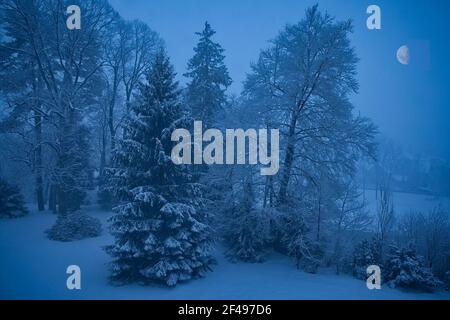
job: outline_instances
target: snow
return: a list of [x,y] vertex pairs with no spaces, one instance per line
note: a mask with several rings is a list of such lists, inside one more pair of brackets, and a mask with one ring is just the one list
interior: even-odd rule
[[[26,217],[13,220],[0,220],[0,299],[192,299],[446,299],[450,299],[450,293],[438,292],[433,294],[405,292],[389,288],[385,286],[380,290],[371,291],[366,288],[365,282],[345,275],[336,276],[329,270],[321,270],[319,274],[313,275],[296,270],[292,261],[288,258],[274,253],[262,264],[231,263],[224,258],[221,250],[217,250],[215,254],[218,261],[211,272],[204,278],[181,284],[174,288],[151,286],[130,285],[117,287],[109,285],[107,264],[111,259],[101,248],[112,243],[112,238],[106,229],[107,221],[110,213],[91,208],[87,213],[100,219],[104,227],[103,233],[100,237],[67,243],[56,242],[47,239],[43,232],[54,223],[56,216],[50,213],[32,213]],[[81,290],[67,290],[66,285],[66,267],[75,264],[81,268]]]
[[[412,210],[418,212],[426,213],[434,209],[435,207],[440,205],[444,210],[450,211],[450,197],[438,197],[430,195],[419,194],[398,192],[393,192],[394,213],[398,216],[408,213]],[[368,205],[368,209],[371,213],[376,214],[376,205],[377,203],[375,190],[365,190],[365,198]]]

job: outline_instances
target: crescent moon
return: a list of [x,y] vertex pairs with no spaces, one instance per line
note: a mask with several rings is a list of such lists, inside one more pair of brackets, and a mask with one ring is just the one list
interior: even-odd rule
[[402,45],[397,51],[397,59],[399,62],[400,63],[404,65],[408,65],[410,61],[410,52],[409,48],[405,45]]

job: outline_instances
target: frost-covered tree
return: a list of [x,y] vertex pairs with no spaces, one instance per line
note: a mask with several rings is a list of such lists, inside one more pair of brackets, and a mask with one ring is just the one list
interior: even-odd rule
[[[98,103],[97,99],[100,93],[100,72],[104,64],[101,42],[108,38],[109,27],[116,16],[115,12],[106,0],[87,0],[79,3],[83,16],[83,27],[79,30],[69,30],[66,26],[66,9],[72,2],[64,0],[47,0],[25,1],[6,0],[0,3],[0,12],[4,36],[0,41],[0,56],[5,56],[1,66],[1,79],[8,79],[6,97],[2,98],[17,110],[18,105],[24,109],[21,113],[27,121],[22,129],[34,134],[21,135],[26,139],[25,143],[30,144],[29,159],[24,159],[35,173],[37,201],[39,210],[44,210],[44,185],[49,185],[49,207],[63,215],[78,208],[82,204],[83,194],[86,189],[90,154],[85,142],[88,141],[89,129],[87,123],[87,115]],[[3,70],[8,71],[16,59],[19,63],[9,75],[3,75]],[[23,74],[20,78],[11,76],[24,70]]]
[[393,201],[393,194],[391,190],[387,184],[384,184],[379,187],[379,190],[376,191],[378,199],[377,198],[376,219],[377,233],[381,242],[381,250],[382,258],[384,258],[385,253],[385,249],[389,235],[392,230],[395,221]]
[[385,266],[385,280],[389,282],[391,286],[416,290],[427,291],[431,291],[440,285],[440,281],[436,279],[430,269],[426,268],[423,263],[421,258],[417,256],[415,250],[403,248],[401,250],[393,245],[390,249]]
[[156,32],[150,29],[148,25],[138,20],[134,20],[125,24],[125,32],[122,45],[120,68],[121,77],[124,89],[127,112],[130,109],[133,97],[139,86],[139,84],[143,77],[145,72],[149,67],[155,54],[162,45],[162,41]]
[[365,204],[361,199],[361,192],[357,189],[358,187],[354,181],[348,180],[343,183],[339,188],[339,194],[336,203],[337,210],[335,218],[332,220],[333,242],[332,256],[333,262],[336,266],[336,273],[339,274],[342,268],[348,267],[350,265],[347,260],[350,255],[348,254],[349,250],[352,245],[352,240],[357,233],[368,229],[372,222],[370,215],[365,209]]
[[217,113],[222,109],[226,102],[225,92],[227,88],[231,83],[227,68],[223,61],[225,57],[223,54],[224,50],[218,43],[214,42],[212,38],[215,33],[208,22],[205,22],[205,26],[202,32],[195,33],[200,37],[198,44],[194,49],[195,53],[193,57],[189,60],[187,68],[188,72],[183,75],[191,79],[187,87],[187,101],[192,111],[193,117],[197,120],[202,120],[206,126],[210,126],[214,123]]
[[210,231],[198,210],[202,203],[201,194],[201,187],[184,165],[174,165],[170,157],[172,147],[171,134],[173,130],[186,125],[186,119],[183,115],[179,102],[179,91],[173,68],[165,52],[161,50],[157,55],[154,62],[146,75],[146,83],[142,83],[137,101],[132,107],[125,125],[125,134],[114,154],[114,167],[109,170],[110,178],[115,195],[122,203],[114,209],[115,213],[111,220],[111,231],[115,238],[115,243],[106,249],[113,257],[111,279],[120,282],[136,281],[145,283],[152,282],[162,282],[172,287],[179,282],[203,275],[209,268],[212,261],[210,254]]
[[292,186],[296,180],[312,175],[320,169],[328,171],[331,176],[347,175],[355,170],[356,161],[361,154],[374,155],[373,137],[376,131],[374,125],[366,118],[353,114],[354,107],[351,103],[349,97],[358,90],[358,82],[356,78],[357,56],[350,42],[350,35],[353,29],[351,21],[338,21],[327,13],[320,12],[317,5],[306,10],[306,17],[297,23],[285,27],[271,43],[269,48],[261,51],[259,58],[252,68],[245,82],[244,93],[249,105],[254,107],[254,115],[262,119],[270,119],[270,126],[281,129],[283,147],[280,152],[281,162],[277,193],[277,201],[279,205],[285,205],[296,191]]
[[15,218],[23,216],[28,213],[23,196],[20,192],[19,188],[10,184],[4,179],[0,178],[0,217]]

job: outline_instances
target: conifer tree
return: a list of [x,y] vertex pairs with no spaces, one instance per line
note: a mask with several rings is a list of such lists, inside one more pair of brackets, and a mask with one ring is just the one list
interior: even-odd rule
[[226,102],[225,92],[232,82],[225,64],[224,63],[224,49],[217,43],[211,39],[216,32],[211,27],[209,23],[205,21],[205,26],[202,32],[195,33],[200,37],[198,44],[194,49],[195,53],[193,57],[189,60],[187,68],[188,72],[183,75],[191,79],[187,87],[187,101],[192,111],[193,117],[197,120],[202,120],[206,126],[211,126],[214,122],[218,112],[222,109]]
[[172,147],[171,134],[174,129],[187,126],[188,119],[184,117],[179,102],[179,91],[173,68],[165,52],[161,49],[146,76],[146,83],[141,84],[137,103],[133,105],[125,126],[125,136],[119,143],[113,158],[114,167],[109,169],[110,182],[115,195],[122,203],[114,209],[111,230],[115,238],[115,244],[108,247],[107,251],[114,257],[111,280],[121,282],[162,282],[172,287],[179,282],[203,275],[209,268],[211,262],[209,229],[198,210],[202,203],[201,187],[185,165],[174,165],[170,157]]

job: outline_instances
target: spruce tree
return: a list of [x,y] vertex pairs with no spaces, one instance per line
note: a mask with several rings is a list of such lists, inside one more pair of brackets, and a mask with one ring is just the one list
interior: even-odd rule
[[159,282],[172,286],[179,282],[203,275],[209,268],[212,261],[210,254],[211,242],[209,228],[203,221],[198,209],[202,202],[201,187],[185,165],[174,165],[170,157],[172,147],[171,134],[174,129],[186,126],[187,118],[183,116],[179,101],[179,91],[173,68],[165,52],[161,49],[146,76],[146,83],[141,84],[137,102],[132,108],[125,125],[125,134],[113,156],[114,167],[109,169],[110,182],[117,198],[121,200],[121,204],[114,208],[115,215],[111,219],[111,231],[115,238],[115,243],[106,249],[113,256],[111,280],[119,282],[135,281],[144,283]]
[[209,23],[205,21],[205,26],[202,32],[195,33],[200,37],[198,44],[194,49],[195,53],[193,57],[189,60],[187,68],[188,72],[183,75],[191,79],[187,87],[187,101],[192,111],[193,117],[197,120],[202,120],[205,126],[210,127],[214,124],[217,114],[223,107],[226,102],[225,92],[232,82],[225,64],[224,63],[224,49],[217,43],[211,39],[216,32],[211,27]]

